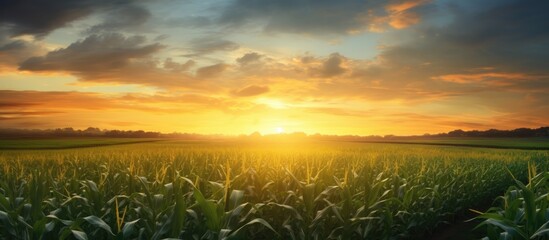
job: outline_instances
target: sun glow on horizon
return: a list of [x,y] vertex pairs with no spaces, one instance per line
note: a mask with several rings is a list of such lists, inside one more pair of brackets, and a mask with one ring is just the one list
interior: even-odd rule
[[284,128],[280,127],[276,127],[275,130],[275,131],[277,134],[281,134],[285,132]]

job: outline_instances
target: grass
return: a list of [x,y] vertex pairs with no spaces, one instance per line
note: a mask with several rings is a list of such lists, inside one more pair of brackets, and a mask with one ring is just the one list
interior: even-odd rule
[[81,148],[41,151],[13,150],[0,150],[0,239],[160,239],[167,238],[202,239],[424,239],[431,234],[431,230],[455,221],[480,202],[488,201],[504,193],[509,186],[529,179],[529,164],[536,165],[538,172],[549,171],[549,151],[535,151],[416,145],[320,142],[269,143],[161,141],[94,148]]

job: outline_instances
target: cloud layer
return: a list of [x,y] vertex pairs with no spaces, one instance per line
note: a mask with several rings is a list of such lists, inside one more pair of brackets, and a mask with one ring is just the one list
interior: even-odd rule
[[[55,1],[26,0],[1,3],[0,34],[0,120],[13,127],[50,127],[61,118],[71,119],[68,123],[85,126],[86,117],[99,110],[107,113],[108,121],[97,117],[93,119],[104,124],[132,122],[126,127],[147,126],[154,130],[156,126],[181,126],[180,130],[240,133],[278,127],[299,131],[357,134],[442,132],[455,129],[536,127],[549,124],[549,16],[544,12],[549,3],[535,0],[475,1],[398,0],[384,1],[273,1],[237,0],[216,4],[207,2],[109,1]],[[129,112],[143,116],[139,122],[118,113]],[[224,122],[227,129],[216,125],[215,119]]]
[[[115,9],[121,6],[125,7],[132,4],[135,1],[119,0],[112,1],[106,0],[61,0],[52,2],[40,0],[24,0],[20,1],[3,1],[0,6],[2,9],[2,13],[0,16],[0,23],[7,27],[12,35],[32,34],[31,35],[43,36],[76,20],[81,19],[97,11],[101,11],[107,9]],[[124,17],[132,11],[126,11]]]

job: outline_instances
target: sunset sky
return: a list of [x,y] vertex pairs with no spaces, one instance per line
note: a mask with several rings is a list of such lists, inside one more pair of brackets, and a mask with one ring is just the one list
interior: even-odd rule
[[340,0],[228,0],[222,1],[158,0],[154,1],[138,0],[9,0],[0,2],[0,128],[52,128],[63,127],[86,128],[90,126],[111,129],[233,134],[293,132],[370,135],[398,134],[403,135],[445,132],[456,129],[506,129],[549,126],[549,0],[400,0],[378,1]]

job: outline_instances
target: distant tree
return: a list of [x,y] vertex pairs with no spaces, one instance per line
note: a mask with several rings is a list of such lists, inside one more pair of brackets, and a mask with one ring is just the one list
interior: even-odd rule
[[453,137],[461,137],[465,136],[465,132],[463,130],[459,129],[455,130],[448,132],[448,136]]

